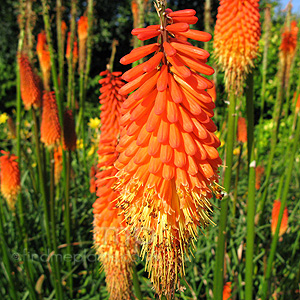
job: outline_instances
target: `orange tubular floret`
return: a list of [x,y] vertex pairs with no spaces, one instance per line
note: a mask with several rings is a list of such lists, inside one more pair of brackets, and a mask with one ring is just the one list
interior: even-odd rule
[[149,60],[125,73],[123,78],[130,81],[119,90],[120,95],[130,94],[122,106],[120,122],[122,130],[117,150],[120,154],[115,164],[117,168],[115,190],[120,193],[117,204],[127,222],[127,226],[142,243],[141,255],[146,258],[146,267],[157,293],[171,298],[180,286],[178,273],[184,275],[184,256],[191,242],[197,240],[197,226],[205,228],[210,222],[212,207],[210,200],[214,193],[221,199],[221,190],[217,183],[218,179],[218,166],[222,163],[216,148],[221,144],[214,134],[216,127],[212,120],[215,105],[206,89],[213,87],[212,82],[196,72],[207,75],[213,73],[213,69],[206,64],[209,53],[193,46],[180,38],[181,33],[187,33],[200,39],[208,40],[211,36],[202,32],[190,31],[188,22],[176,23],[176,18],[196,21],[195,10],[186,10],[175,12],[162,8],[160,27],[137,28],[131,32],[135,35],[151,36],[154,31],[159,31],[158,43],[138,48],[121,59],[121,63],[128,64],[151,53],[155,52]]
[[174,24],[166,26],[166,30],[169,30],[167,31],[175,33],[180,32],[185,32],[189,29],[189,25],[186,23],[178,23]]
[[158,50],[159,46],[158,42],[153,44],[147,45],[133,50],[127,55],[123,57],[119,62],[125,65],[132,63],[154,52]]
[[189,29],[188,31],[184,32],[177,33],[187,38],[193,39],[198,41],[207,42],[211,40],[211,34],[204,32],[196,30],[193,30]]
[[196,13],[196,11],[192,9],[184,9],[186,10],[182,10],[171,12],[167,15],[170,17],[190,17],[195,15]]
[[186,45],[180,43],[172,42],[171,45],[173,47],[178,51],[183,53],[194,58],[202,59],[206,59],[210,56],[208,52],[204,50],[197,47]]
[[172,19],[174,23],[185,23],[189,24],[193,25],[191,24],[196,24],[198,20],[198,18],[194,16],[190,17],[173,17]]

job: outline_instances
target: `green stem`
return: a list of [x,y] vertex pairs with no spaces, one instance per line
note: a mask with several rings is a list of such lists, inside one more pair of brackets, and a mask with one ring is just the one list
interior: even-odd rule
[[[66,249],[69,256],[72,254],[71,241],[71,230],[70,209],[70,197],[69,193],[70,189],[70,174],[71,166],[70,155],[70,151],[69,151],[66,156],[66,164],[67,168],[66,171],[65,192],[65,205],[64,216],[66,235],[67,248]],[[68,277],[68,281],[70,292],[70,296],[72,300],[73,292],[73,278],[71,272],[72,270],[72,264],[71,260],[67,260],[67,263],[68,271],[71,275]]]
[[64,47],[62,35],[62,2],[61,0],[57,0],[56,3],[56,20],[57,26],[56,31],[57,29],[57,35],[58,55],[59,71],[60,89],[60,94],[63,99],[64,91]]
[[59,260],[57,242],[56,230],[55,211],[55,201],[54,197],[55,193],[54,174],[54,160],[53,149],[51,149],[50,152],[50,204],[50,212],[51,230],[53,246],[54,255],[53,256],[55,267],[55,274],[57,286],[60,288],[58,290],[60,294],[56,296],[60,299],[63,299],[63,296],[61,286],[60,261],[59,263]]
[[240,171],[241,160],[243,149],[243,143],[241,143],[240,146],[240,152],[239,154],[237,168],[235,182],[234,195],[233,199],[232,216],[233,218],[232,223],[234,224],[236,213],[237,194],[238,188],[239,175]]
[[140,285],[138,277],[137,270],[135,265],[133,265],[132,269],[133,279],[133,283],[135,294],[135,295],[137,298],[137,299],[141,300],[143,299],[142,294],[140,287]]
[[233,150],[235,138],[235,134],[236,102],[236,96],[232,90],[229,94],[229,98],[228,123],[228,128],[226,146],[226,166],[224,178],[224,187],[226,194],[224,198],[221,202],[221,210],[220,214],[219,227],[218,242],[216,252],[216,261],[214,273],[214,287],[213,292],[215,300],[222,300],[223,283],[224,263],[225,246],[226,232],[228,209],[229,193],[231,184],[232,168],[233,158]]
[[253,91],[253,73],[249,74],[247,79],[246,102],[247,117],[248,123],[247,129],[248,151],[248,168],[249,172],[248,185],[248,192],[247,215],[247,230],[246,265],[245,288],[245,300],[253,300],[253,264],[254,243],[255,233],[254,229],[255,203],[255,168],[254,145],[254,114]]
[[8,279],[10,288],[8,290],[9,295],[10,293],[11,298],[15,300],[19,299],[17,296],[16,290],[15,281],[12,275],[12,271],[11,264],[9,257],[9,252],[6,243],[6,241],[4,233],[4,229],[2,221],[4,218],[4,216],[2,199],[0,196],[0,240],[2,251],[2,258],[4,266],[5,266],[6,272]]
[[[205,1],[204,14],[204,31],[208,33],[211,33],[211,28],[210,24],[211,22],[211,0],[207,0]],[[207,52],[209,49],[209,42],[205,42],[207,43],[204,43],[204,48]]]
[[268,59],[268,51],[270,42],[271,22],[271,6],[267,5],[265,8],[264,14],[265,18],[264,25],[264,29],[265,33],[264,38],[264,50],[263,55],[262,74],[262,78],[261,99],[260,116],[259,123],[259,142],[262,141],[263,125],[262,126],[264,107],[265,102],[266,84],[267,71]]
[[[18,215],[20,219],[20,232],[22,239],[23,243],[24,263],[25,270],[27,274],[28,283],[28,287],[31,299],[36,299],[36,296],[33,284],[32,275],[30,271],[30,262],[28,259],[28,237],[25,223],[24,218],[24,209],[23,205],[24,205],[21,192],[20,194],[19,192],[17,206],[18,204]],[[17,78],[17,99],[16,103],[17,115],[17,152],[19,168],[20,174],[21,172],[21,137],[20,133],[21,129],[21,99],[20,80],[20,76],[19,65],[17,62],[17,68],[16,72]],[[31,166],[29,166],[29,169],[32,180],[33,186],[36,192],[36,187],[34,177]]]
[[263,192],[262,196],[259,202],[257,210],[257,213],[259,213],[259,225],[262,220],[262,217],[264,213],[266,199],[268,191],[268,187],[272,169],[275,153],[277,142],[279,128],[281,111],[282,111],[283,100],[284,80],[283,76],[285,67],[284,69],[284,66],[281,71],[280,77],[278,81],[278,85],[276,101],[273,117],[273,129],[271,139],[271,147],[270,149],[268,162],[266,170],[266,178],[264,184],[265,188]]
[[72,109],[74,113],[75,105],[75,98],[73,92],[74,77],[75,65],[73,62],[73,51],[75,35],[76,23],[76,21],[77,1],[72,1],[71,4],[71,20],[70,33],[71,31],[69,45],[70,49],[70,53],[68,59],[68,95],[67,93],[68,106],[72,108]]
[[270,281],[273,263],[275,257],[278,240],[279,236],[279,232],[282,219],[287,200],[290,183],[294,169],[294,162],[295,156],[297,152],[300,135],[300,122],[298,119],[295,137],[293,141],[293,145],[292,150],[289,157],[289,162],[286,173],[286,178],[282,196],[281,200],[281,204],[278,218],[276,230],[272,240],[271,249],[268,259],[267,264],[267,268],[262,287],[262,300],[267,300],[269,281]]
[[[39,137],[38,131],[39,133],[38,123],[36,113],[34,109],[31,109],[32,113],[32,117],[34,122],[34,130],[35,144],[37,161],[39,177],[40,191],[42,195],[43,206],[44,210],[44,225],[46,232],[46,237],[47,245],[48,249],[52,249],[51,235],[49,221],[49,216],[48,199],[46,190],[46,186],[41,155]],[[58,297],[63,294],[62,293],[62,289],[61,285],[57,285],[58,281],[56,277],[57,276],[56,269],[56,264],[54,263],[55,276],[54,277],[54,283],[56,294]],[[62,299],[64,298],[60,298],[58,299]]]

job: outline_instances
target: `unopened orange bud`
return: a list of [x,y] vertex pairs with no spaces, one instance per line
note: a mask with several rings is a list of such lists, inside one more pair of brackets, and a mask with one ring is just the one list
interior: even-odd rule
[[43,75],[44,89],[49,90],[50,84],[50,72],[51,68],[50,59],[50,52],[49,52],[47,43],[46,39],[46,35],[44,31],[42,31],[42,32],[38,34],[38,40],[36,50],[38,55],[39,61]]
[[[276,234],[275,233],[278,222],[279,213],[281,205],[281,201],[279,200],[275,200],[273,204],[272,214],[271,229],[272,235]],[[284,211],[281,223],[280,225],[279,236],[281,236],[287,231],[288,225],[288,212],[287,208],[284,208]]]
[[247,128],[246,119],[242,117],[240,117],[238,118],[237,133],[237,141],[244,143],[247,142]]
[[[75,65],[77,63],[78,59],[78,48],[77,41],[76,37],[74,37],[73,52],[73,64]],[[69,59],[70,57],[70,48],[71,50],[70,43],[70,38],[71,34],[72,33],[68,32],[67,45],[66,54],[66,58]]]

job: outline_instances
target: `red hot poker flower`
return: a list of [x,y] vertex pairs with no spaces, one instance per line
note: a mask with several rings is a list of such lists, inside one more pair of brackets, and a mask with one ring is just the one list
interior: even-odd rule
[[145,28],[133,29],[132,34],[142,40],[158,37],[157,42],[135,49],[121,59],[121,64],[129,64],[148,55],[154,54],[149,60],[127,71],[122,78],[129,82],[119,90],[119,94],[124,95],[131,93],[122,106],[122,117],[120,123],[123,127],[119,144],[117,150],[121,153],[116,163],[118,182],[116,188],[120,193],[118,205],[123,211],[129,228],[136,233],[142,241],[141,255],[146,258],[146,268],[151,274],[151,279],[158,294],[165,294],[170,298],[179,282],[179,273],[184,274],[184,256],[188,251],[189,246],[196,240],[198,226],[204,228],[211,222],[210,217],[212,206],[209,200],[215,192],[220,198],[220,188],[217,183],[218,178],[217,170],[221,162],[216,148],[221,144],[214,134],[216,127],[212,120],[215,105],[206,90],[213,87],[211,81],[199,74],[212,75],[215,70],[206,64],[209,53],[175,37],[180,36],[201,41],[208,41],[212,36],[207,33],[189,29],[189,24],[193,24],[198,20],[193,9],[172,12],[169,8],[165,10],[163,1],[156,1],[161,18],[161,25],[152,25]]
[[61,136],[61,129],[59,121],[58,110],[55,96],[54,92],[51,92],[45,91],[43,97],[43,108],[41,126],[41,141],[47,146],[54,146],[58,143],[59,143]]
[[243,79],[253,65],[253,60],[256,58],[258,49],[258,43],[261,32],[259,18],[259,0],[220,0],[220,5],[218,9],[217,20],[215,28],[214,43],[215,55],[220,65],[225,71],[226,86],[227,90],[240,86]]
[[78,21],[78,28],[79,48],[79,71],[83,71],[84,69],[86,54],[86,43],[88,35],[88,18],[85,16],[81,16],[79,20]]
[[294,56],[296,48],[297,42],[298,29],[296,21],[292,21],[291,24],[291,28],[286,28],[284,32],[282,34],[282,39],[281,44],[279,49],[283,52],[284,55],[290,55]]
[[[280,200],[275,200],[273,206],[272,212],[271,231],[273,236],[275,233],[278,222],[279,213],[281,205],[281,204]],[[285,208],[280,226],[279,236],[281,236],[287,231],[288,225],[288,212],[287,208]]]
[[223,300],[227,300],[231,299],[231,291],[232,293],[231,286],[231,282],[226,282],[226,283],[223,288]]
[[134,248],[134,243],[128,231],[124,231],[124,217],[120,214],[120,210],[115,207],[116,200],[120,194],[112,189],[116,180],[115,175],[117,171],[113,165],[118,155],[116,148],[119,131],[119,122],[120,106],[125,98],[118,94],[119,88],[125,84],[120,78],[121,72],[110,72],[108,70],[99,74],[105,77],[99,81],[102,85],[101,90],[100,103],[102,104],[100,117],[102,122],[101,134],[98,153],[99,157],[98,170],[96,184],[97,189],[96,194],[98,198],[93,205],[94,209],[94,245],[102,263],[106,274],[106,281],[110,295],[110,300],[130,300],[132,295],[131,292],[131,265],[133,260]]
[[6,199],[8,206],[11,210],[15,210],[15,205],[19,191],[20,192],[21,187],[20,184],[20,173],[18,163],[16,160],[17,158],[16,156],[5,151],[1,150],[2,155],[0,158],[0,174],[1,190],[2,196]]
[[[78,48],[77,41],[76,37],[74,37],[75,41],[74,39],[73,48],[73,65],[75,66],[78,60]],[[70,57],[70,53],[71,49],[70,44],[70,40],[71,32],[68,32],[67,45],[66,54],[66,58],[69,59]]]
[[33,105],[36,109],[36,107],[40,107],[41,103],[41,91],[40,87],[41,85],[39,77],[35,74],[29,60],[28,56],[24,54],[19,54],[18,58],[20,73],[21,96],[22,99],[26,110],[30,109]]
[[247,142],[247,128],[246,119],[242,117],[240,117],[238,118],[237,131],[237,141],[244,143]]
[[42,31],[42,32],[38,34],[38,40],[36,50],[38,55],[39,61],[43,75],[44,89],[49,90],[50,73],[51,69],[50,60],[50,54],[46,40],[46,35],[44,31]]
[[256,171],[255,186],[256,190],[259,190],[261,186],[261,179],[265,171],[265,168],[262,166],[258,166],[256,167]]

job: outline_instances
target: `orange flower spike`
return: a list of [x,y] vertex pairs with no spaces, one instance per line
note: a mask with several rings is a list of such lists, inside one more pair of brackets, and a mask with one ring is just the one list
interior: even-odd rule
[[45,145],[50,147],[54,146],[59,143],[61,136],[61,129],[59,121],[58,110],[54,92],[51,92],[45,91],[43,97],[43,108],[41,126],[41,140]]
[[16,156],[5,151],[1,150],[2,155],[0,158],[0,176],[1,192],[4,198],[6,199],[8,207],[13,211],[15,210],[15,206],[17,198],[21,188],[20,183],[20,174],[18,162],[16,161],[17,157]]
[[55,147],[54,152],[54,171],[55,185],[57,185],[58,184],[60,180],[63,167],[63,161],[62,150],[61,146],[57,146],[59,147]]
[[81,16],[79,20],[78,21],[78,29],[79,49],[79,71],[83,71],[84,69],[85,62],[86,56],[86,43],[88,35],[88,18],[85,16]]
[[255,172],[256,177],[255,182],[255,186],[256,190],[259,190],[261,186],[261,179],[265,171],[265,168],[262,166],[257,166],[256,169],[256,174]]
[[78,39],[81,40],[86,40],[88,36],[88,18],[85,16],[81,16],[78,21]]
[[279,49],[283,52],[284,55],[290,55],[294,56],[296,48],[297,42],[298,29],[296,21],[292,21],[291,24],[291,28],[286,28],[284,32],[282,34],[282,39],[281,44]]
[[18,58],[20,74],[21,96],[22,99],[25,107],[25,109],[29,110],[33,105],[35,108],[40,107],[41,103],[41,83],[39,78],[34,72],[30,62],[28,56],[24,54],[19,54]]
[[226,282],[223,288],[223,300],[227,300],[231,299],[231,295],[232,291],[231,286],[231,282]]
[[[280,200],[275,200],[273,204],[272,214],[271,229],[272,235],[276,234],[275,233],[278,221],[279,213],[281,205],[281,204]],[[288,211],[285,207],[281,223],[279,232],[279,236],[281,236],[287,231],[288,225]]]
[[245,76],[253,65],[253,60],[257,57],[258,47],[258,42],[260,37],[261,31],[259,19],[259,0],[220,0],[220,5],[218,9],[217,20],[215,28],[214,43],[214,52],[219,64],[225,71],[225,81],[226,89],[233,88],[238,88],[239,89]]
[[75,127],[75,123],[72,110],[71,109],[67,109],[64,114],[64,122],[63,120],[64,125],[63,146],[64,150],[66,150],[75,151],[76,147],[77,136],[76,134]]
[[238,118],[237,131],[237,141],[243,143],[247,142],[247,128],[246,119],[242,117],[240,117]]
[[115,175],[117,171],[113,165],[118,155],[116,148],[120,128],[119,124],[121,105],[125,98],[117,93],[124,82],[120,80],[121,72],[111,72],[107,70],[99,74],[105,77],[100,80],[102,85],[101,90],[100,103],[102,104],[100,117],[102,122],[101,132],[98,155],[99,154],[98,172],[96,175],[96,194],[98,198],[93,205],[94,209],[94,246],[105,271],[107,287],[110,294],[110,300],[128,300],[132,299],[131,286],[132,286],[131,271],[131,266],[135,252],[133,240],[128,232],[123,230],[124,224],[124,217],[120,214],[120,210],[115,207],[116,200],[120,194],[112,189],[116,180]]
[[[78,48],[77,41],[76,37],[74,37],[73,50],[73,64],[75,65],[77,63],[78,59]],[[66,58],[69,59],[70,57],[70,40],[71,32],[68,32],[67,45],[66,54]]]
[[61,24],[61,28],[62,36],[65,37],[66,33],[68,28],[65,21],[62,20]]
[[[161,25],[135,29],[132,32],[139,37],[142,32],[158,31],[159,35],[156,43],[135,49],[121,59],[121,63],[127,64],[153,53],[152,57],[144,63],[126,72],[123,78],[129,81],[118,91],[122,96],[131,93],[122,106],[122,115],[120,123],[123,127],[118,148],[120,155],[115,165],[119,171],[116,175],[118,179],[115,189],[120,192],[118,207],[122,209],[128,226],[142,242],[141,256],[146,258],[146,268],[157,292],[160,296],[164,293],[169,299],[174,293],[176,288],[180,288],[179,274],[184,275],[184,256],[188,251],[189,245],[194,243],[197,237],[197,226],[204,228],[211,222],[210,217],[212,210],[210,199],[214,193],[220,198],[221,189],[218,183],[218,167],[221,163],[217,149],[219,142],[214,133],[216,127],[211,119],[215,105],[205,89],[213,86],[209,80],[196,73],[195,69],[203,74],[215,72],[205,62],[209,55],[206,51],[193,46],[188,42],[182,42],[180,37],[189,32],[189,20],[195,16],[195,10],[186,10],[175,12],[164,8],[164,1],[156,1],[156,6],[161,18]],[[207,35],[193,30],[192,35],[202,39],[207,39]],[[185,22],[174,22],[174,18],[184,18]]]
[[50,58],[50,54],[46,40],[46,35],[44,31],[42,31],[42,32],[38,34],[38,40],[36,49],[38,56],[43,76],[44,85],[44,89],[48,90],[49,89],[50,73],[51,69]]

